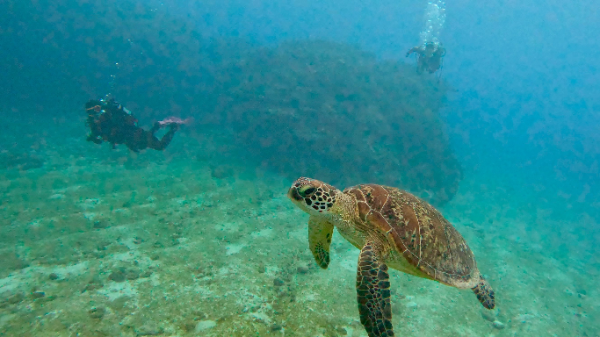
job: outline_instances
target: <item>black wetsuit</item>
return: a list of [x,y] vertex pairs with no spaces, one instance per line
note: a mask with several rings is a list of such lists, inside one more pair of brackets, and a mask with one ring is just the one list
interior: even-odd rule
[[91,100],[87,102],[85,107],[88,114],[87,123],[91,131],[86,140],[99,144],[106,141],[112,144],[113,148],[118,144],[124,144],[131,150],[135,152],[149,148],[157,150],[164,150],[169,144],[178,128],[177,124],[171,124],[168,132],[159,140],[154,134],[161,126],[157,121],[148,132],[137,125],[137,119],[119,104],[112,99],[107,100]]
[[409,50],[406,55],[407,57],[413,53],[417,53],[418,57],[418,63],[417,72],[420,73],[426,71],[430,73],[433,73],[440,69],[441,65],[442,59],[445,55],[446,51],[440,44],[436,47],[415,47]]

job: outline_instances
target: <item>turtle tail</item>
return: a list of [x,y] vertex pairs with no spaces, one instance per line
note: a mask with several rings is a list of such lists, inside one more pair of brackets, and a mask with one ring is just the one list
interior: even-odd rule
[[487,281],[481,275],[479,283],[476,286],[472,288],[473,292],[476,294],[477,298],[486,309],[494,309],[495,305],[495,295],[494,291]]

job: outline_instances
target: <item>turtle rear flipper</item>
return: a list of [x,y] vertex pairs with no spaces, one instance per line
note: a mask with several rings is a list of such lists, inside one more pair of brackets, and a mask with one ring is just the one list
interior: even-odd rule
[[480,278],[480,282],[474,287],[472,289],[483,306],[487,309],[494,309],[495,305],[495,295],[493,290],[487,281],[481,276]]
[[388,268],[381,257],[380,253],[380,249],[373,241],[367,241],[360,253],[357,274],[357,296],[360,320],[370,337],[389,337],[394,336],[392,322],[392,318],[390,298],[390,286]]
[[326,269],[330,261],[329,249],[332,237],[334,226],[329,222],[320,220],[312,215],[309,220],[309,243],[310,249],[317,263],[321,268]]

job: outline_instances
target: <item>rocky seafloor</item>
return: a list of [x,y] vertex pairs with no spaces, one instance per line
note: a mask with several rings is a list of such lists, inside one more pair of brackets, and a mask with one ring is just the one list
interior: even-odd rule
[[[307,216],[293,206],[284,195],[292,181],[263,171],[230,165],[209,166],[198,161],[162,160],[132,169],[124,165],[91,163],[71,157],[69,165],[23,170],[8,169],[2,172],[0,214],[0,336],[367,336],[360,324],[355,301],[355,271],[358,251],[336,234],[332,246],[332,262],[328,270],[320,270],[313,261],[307,245]],[[505,191],[478,183],[475,178],[464,181],[455,199],[441,209],[466,238],[477,257],[479,266],[497,292],[498,310],[486,312],[470,291],[462,291],[395,271],[391,272],[393,317],[397,336],[599,336],[600,327],[592,318],[600,317],[597,260],[590,247],[572,242],[568,230],[556,237],[554,228],[567,228],[569,224],[555,223],[540,208],[535,219],[508,201]],[[130,156],[125,149],[118,149],[122,156]]]

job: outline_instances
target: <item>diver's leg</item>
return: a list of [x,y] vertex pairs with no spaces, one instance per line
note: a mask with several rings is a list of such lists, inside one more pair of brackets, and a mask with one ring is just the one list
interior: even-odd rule
[[139,149],[137,148],[137,144],[125,143],[126,147],[133,152],[138,153],[139,153]]
[[127,138],[124,142],[129,149],[135,152],[146,149],[148,146],[148,137],[153,135],[146,131],[141,128],[137,127],[129,133]]
[[177,125],[173,125],[169,131],[163,135],[163,137],[159,140],[153,135],[151,135],[148,139],[148,147],[157,150],[163,150],[168,146],[172,139],[175,133],[178,129]]
[[161,128],[161,126],[159,122],[155,122],[153,126],[152,127],[149,132],[152,134],[153,134]]
[[418,61],[417,72],[419,74],[423,73],[423,72],[426,68],[426,63],[423,57],[419,57]]

